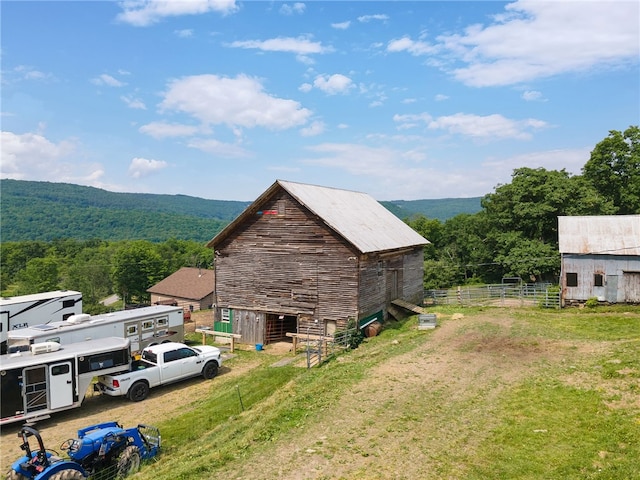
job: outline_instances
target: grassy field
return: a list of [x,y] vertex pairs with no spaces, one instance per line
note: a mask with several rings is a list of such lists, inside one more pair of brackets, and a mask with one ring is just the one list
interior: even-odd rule
[[231,378],[219,377],[210,392],[187,405],[179,416],[160,423],[165,448],[159,460],[140,471],[139,478],[170,479],[222,478],[361,479],[407,478],[490,479],[640,479],[640,311],[639,307],[554,310],[530,309],[436,309],[439,325],[435,330],[417,331],[416,317],[388,324],[379,336],[366,340],[360,347],[309,371],[298,363],[274,368],[275,356],[244,350],[226,364],[232,371],[251,361],[253,366],[242,375]]

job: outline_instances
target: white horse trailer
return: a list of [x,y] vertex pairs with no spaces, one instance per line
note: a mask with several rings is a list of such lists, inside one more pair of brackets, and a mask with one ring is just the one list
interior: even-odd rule
[[5,353],[8,334],[11,331],[35,325],[44,324],[54,321],[64,321],[70,316],[82,313],[82,292],[68,290],[60,290],[6,298],[0,298],[0,329],[1,353]]
[[15,422],[48,418],[51,413],[80,407],[93,378],[100,375],[117,373],[128,369],[131,361],[130,342],[123,338],[103,338],[103,339],[67,345],[50,342],[31,345],[30,351],[0,355],[0,381],[2,401],[0,405],[0,425]]
[[8,335],[7,345],[9,353],[27,350],[34,344],[45,342],[56,342],[63,345],[97,339],[111,337],[127,338],[131,343],[131,350],[134,355],[150,345],[168,342],[184,342],[184,328],[183,307],[155,305],[152,306],[92,316],[85,314],[71,316],[65,322],[53,322],[12,331]]

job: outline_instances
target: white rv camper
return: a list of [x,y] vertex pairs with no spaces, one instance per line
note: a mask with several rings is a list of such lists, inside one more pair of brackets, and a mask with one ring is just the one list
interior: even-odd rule
[[64,321],[70,316],[82,313],[82,292],[67,290],[59,290],[48,292],[5,298],[0,298],[0,329],[1,353],[5,353],[8,332],[35,325],[44,324],[54,321]]
[[9,332],[7,343],[9,353],[27,350],[34,344],[45,342],[55,342],[63,345],[97,339],[111,337],[127,338],[131,343],[131,350],[134,355],[150,345],[168,342],[182,342],[184,338],[184,330],[183,307],[156,305],[136,309],[120,311],[92,316],[85,314],[71,316],[65,322],[52,322],[42,325],[37,325]]
[[77,407],[81,405],[92,379],[96,376],[126,371],[130,365],[131,358],[128,339],[120,338],[107,338],[63,346],[57,343],[42,343],[33,345],[28,351],[0,356],[0,381],[2,401],[0,405],[0,425],[14,422],[47,418],[52,413]]

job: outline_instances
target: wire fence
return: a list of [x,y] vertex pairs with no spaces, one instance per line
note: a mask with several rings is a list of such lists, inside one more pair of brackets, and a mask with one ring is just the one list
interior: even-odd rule
[[502,306],[506,307],[519,306],[536,306],[544,308],[561,308],[560,290],[557,285],[545,283],[533,283],[531,284],[494,284],[479,286],[460,286],[452,289],[442,290],[425,290],[425,305],[489,306]]

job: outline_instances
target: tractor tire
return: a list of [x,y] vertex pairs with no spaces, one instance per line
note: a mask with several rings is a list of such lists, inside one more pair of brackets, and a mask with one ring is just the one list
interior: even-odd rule
[[6,480],[26,480],[29,478],[12,469],[7,473],[6,478]]
[[116,478],[124,478],[138,471],[140,467],[141,459],[140,451],[138,447],[133,445],[130,445],[124,449],[118,458]]
[[79,471],[74,469],[67,469],[59,471],[50,477],[49,476],[49,480],[84,480],[85,478],[83,474]]
[[215,361],[209,361],[204,367],[202,371],[202,376],[206,379],[211,379],[215,377],[217,375],[218,371],[218,363]]
[[142,381],[138,381],[131,386],[128,393],[129,400],[136,402],[141,401],[147,398],[150,390],[148,384]]

